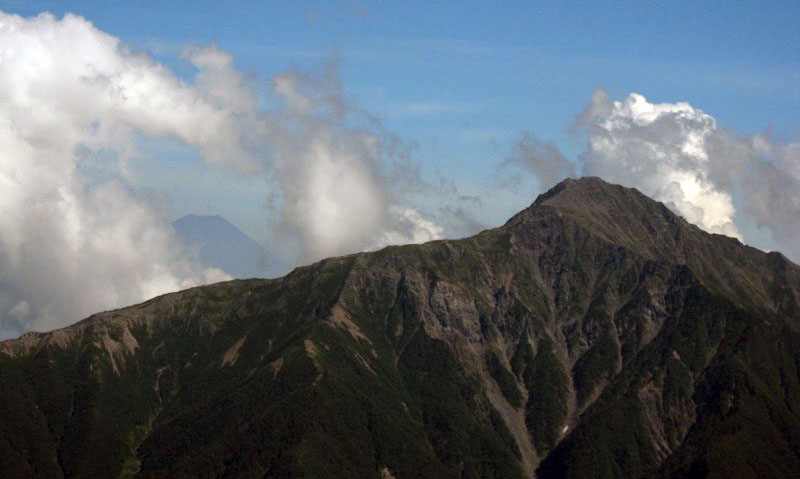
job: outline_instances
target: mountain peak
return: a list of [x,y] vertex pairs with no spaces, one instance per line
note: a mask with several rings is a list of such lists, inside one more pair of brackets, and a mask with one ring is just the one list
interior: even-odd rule
[[577,179],[568,178],[539,196],[532,205],[509,220],[507,226],[536,222],[543,215],[555,214],[559,217],[565,217],[573,223],[608,241],[651,257],[671,256],[675,254],[676,240],[686,234],[700,233],[699,229],[671,211],[667,206],[648,197],[636,189],[608,183],[598,177],[585,177]]
[[[755,248],[744,245],[737,239],[723,235],[707,233],[673,212],[665,205],[652,199],[635,189],[608,183],[599,178],[589,177],[577,179],[566,179],[538,197],[532,205],[509,220],[504,227],[519,237],[536,237],[539,230],[552,230],[556,225],[565,236],[580,237],[591,236],[648,260],[688,266],[703,283],[718,294],[729,297],[742,307],[746,301],[780,311],[783,306],[772,297],[770,280],[765,280],[764,272],[780,269],[784,263]],[[785,262],[792,275],[800,274],[800,268],[790,262]],[[791,295],[800,297],[800,291],[792,291]]]
[[285,273],[289,268],[285,262],[269,252],[261,245],[221,215],[197,215],[189,214],[175,221],[173,225],[181,241],[196,255],[196,259],[206,266],[222,269],[237,278],[272,277]]
[[536,202],[545,201],[550,198],[558,196],[562,194],[587,194],[591,191],[607,190],[616,186],[606,182],[598,177],[581,177],[577,178],[566,178],[538,197]]
[[655,214],[659,216],[668,216],[671,222],[679,217],[673,213],[664,205],[648,197],[636,189],[609,183],[598,177],[582,177],[577,179],[567,178],[543,194],[539,195],[531,207],[540,206],[549,206],[566,213],[587,217],[599,214],[607,214],[621,211]]

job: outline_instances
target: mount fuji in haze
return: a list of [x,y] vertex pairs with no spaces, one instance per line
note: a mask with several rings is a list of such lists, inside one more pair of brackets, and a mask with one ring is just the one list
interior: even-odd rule
[[800,267],[778,253],[765,253],[725,236],[707,234],[637,191],[590,178],[562,182],[502,226],[462,240],[443,240],[327,259],[275,279],[236,280],[165,295],[128,308],[96,314],[72,326],[47,333],[31,333],[0,343],[0,467],[6,477],[127,477],[484,478],[795,477],[800,467]]
[[238,279],[243,279],[259,277],[264,278],[276,277],[287,273],[290,268],[289,264],[269,252],[261,245],[220,215],[187,215],[173,222],[173,226],[182,242],[202,265],[221,269]]

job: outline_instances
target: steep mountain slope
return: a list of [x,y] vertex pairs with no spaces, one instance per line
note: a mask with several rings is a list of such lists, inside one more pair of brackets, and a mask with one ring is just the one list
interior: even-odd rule
[[222,269],[234,277],[242,279],[258,277],[275,277],[288,273],[289,267],[283,260],[271,254],[262,246],[220,215],[185,215],[172,223],[182,242],[195,253],[197,260],[205,266]]
[[166,295],[130,308],[95,315],[71,327],[49,333],[30,333],[0,346],[0,469],[16,477],[519,477],[640,477],[645,476],[792,477],[800,464],[800,268],[777,253],[766,254],[726,237],[706,234],[636,191],[587,178],[562,182],[503,226],[463,240],[432,242],[325,260],[274,280],[233,281]]

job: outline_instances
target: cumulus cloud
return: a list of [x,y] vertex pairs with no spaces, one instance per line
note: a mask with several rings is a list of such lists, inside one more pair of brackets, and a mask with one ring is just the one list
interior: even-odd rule
[[440,238],[444,231],[411,207],[399,204],[392,198],[394,181],[408,182],[408,172],[392,153],[380,134],[365,128],[350,128],[347,120],[360,112],[347,103],[335,74],[334,65],[327,72],[317,77],[295,72],[278,75],[274,80],[274,92],[282,102],[282,108],[273,113],[270,144],[274,153],[273,164],[283,195],[282,225],[286,236],[301,239],[302,256],[312,259],[379,247],[391,243],[419,242]]
[[392,207],[391,212],[395,218],[395,227],[384,232],[383,236],[379,238],[374,247],[380,247],[392,244],[421,243],[443,238],[444,236],[444,229],[432,221],[422,216],[417,210],[407,207]]
[[[265,109],[257,81],[237,70],[232,56],[216,47],[188,46],[181,55],[197,71],[191,80],[183,80],[145,54],[133,51],[80,16],[67,15],[60,19],[48,14],[25,18],[0,12],[0,335],[6,336],[30,329],[47,329],[64,325],[95,311],[129,304],[160,293],[227,278],[224,272],[202,268],[192,262],[178,244],[171,228],[158,211],[135,194],[136,179],[128,166],[138,158],[137,137],[172,137],[196,150],[210,166],[230,168],[244,175],[261,174],[278,189],[278,223],[287,241],[296,245],[299,262],[379,246],[389,242],[415,242],[441,237],[442,230],[401,199],[393,185],[400,172],[379,132],[351,126],[355,109],[345,101],[333,68],[316,78],[295,71],[276,76],[269,91],[278,101],[272,110]],[[105,180],[86,171],[101,162]]]
[[708,231],[741,238],[741,234],[733,222],[735,210],[731,194],[719,188],[710,175],[711,168],[708,149],[709,138],[717,133],[716,119],[686,103],[650,103],[643,96],[634,93],[623,101],[611,101],[606,93],[597,93],[579,121],[589,130],[589,148],[582,158],[583,174],[602,176],[610,181],[636,187],[675,210],[691,222]]
[[[0,337],[31,329],[48,329],[72,322],[95,311],[127,304],[161,293],[228,278],[223,271],[202,268],[188,260],[177,243],[167,222],[146,202],[139,199],[125,181],[123,164],[135,155],[133,133],[174,135],[212,155],[220,151],[210,138],[230,120],[211,104],[197,100],[196,90],[181,83],[160,66],[145,57],[125,50],[116,39],[97,30],[88,21],[69,15],[60,21],[47,14],[30,19],[0,13]],[[117,161],[119,174],[105,182],[90,182],[81,171],[81,164],[99,152]]]
[[[757,230],[766,231],[768,237],[792,258],[800,259],[800,168],[800,143],[779,143],[762,134],[740,138],[719,125],[713,116],[687,103],[652,103],[637,92],[620,101],[613,100],[605,90],[597,90],[584,111],[577,117],[575,128],[586,135],[588,148],[580,155],[578,167],[582,174],[602,177],[608,181],[634,187],[665,204],[692,223],[709,232],[723,234],[748,241],[761,241]],[[548,178],[548,171],[559,171],[565,161],[556,150],[551,152],[516,156],[535,159],[526,163],[536,175]],[[533,141],[538,149],[547,152],[538,141]],[[775,245],[755,244],[770,250]],[[523,138],[522,145],[531,140]]]
[[691,222],[710,232],[741,238],[741,234],[733,223],[734,209],[732,196],[718,187],[710,176],[708,145],[711,136],[717,133],[717,125],[713,117],[687,103],[650,103],[641,95],[633,93],[623,101],[613,101],[602,91],[592,97],[591,103],[579,120],[589,130],[589,148],[582,158],[584,174],[602,176],[610,181],[636,187],[657,200],[662,201]]
[[581,158],[584,174],[603,176],[612,181],[634,186],[668,205],[693,223],[708,231],[724,234],[748,241],[756,240],[756,230],[765,230],[774,244],[759,245],[767,250],[777,246],[795,260],[800,259],[800,189],[800,144],[777,142],[762,134],[739,137],[719,125],[711,115],[687,103],[650,103],[642,96],[634,93],[623,101],[611,101],[603,91],[595,94],[589,106],[577,122],[588,130],[589,148]]

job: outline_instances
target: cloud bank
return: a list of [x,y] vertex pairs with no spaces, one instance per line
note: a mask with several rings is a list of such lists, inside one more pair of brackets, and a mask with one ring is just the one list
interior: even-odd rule
[[231,168],[244,175],[260,174],[273,183],[279,192],[279,226],[301,260],[357,251],[391,242],[411,242],[439,238],[443,231],[412,207],[401,202],[392,187],[397,172],[379,133],[348,127],[355,109],[344,101],[333,70],[316,79],[293,71],[277,76],[269,93],[278,103],[273,110],[263,108],[263,95],[255,81],[237,70],[231,55],[215,47],[187,47],[182,57],[197,70],[191,81],[183,80],[143,53],[133,51],[80,16],[66,15],[60,20],[49,14],[28,18],[0,13],[0,338],[31,329],[49,329],[68,324],[95,311],[131,304],[154,295],[227,278],[225,272],[199,267],[182,251],[168,222],[146,201],[138,197],[129,165],[138,159],[137,137],[170,137],[194,148],[210,167]]
[[[194,92],[147,58],[125,50],[115,38],[101,33],[80,17],[66,16],[61,22],[46,14],[29,20],[0,13],[0,305],[0,336],[7,336],[28,329],[47,329],[63,325],[98,310],[131,303],[161,293],[228,278],[222,271],[203,269],[189,261],[178,246],[168,225],[153,208],[136,196],[124,179],[124,164],[135,155],[133,133],[174,135],[213,155],[212,132],[227,119],[207,103],[195,101]],[[121,174],[104,182],[89,182],[82,172],[82,166],[100,155],[112,158]]]

